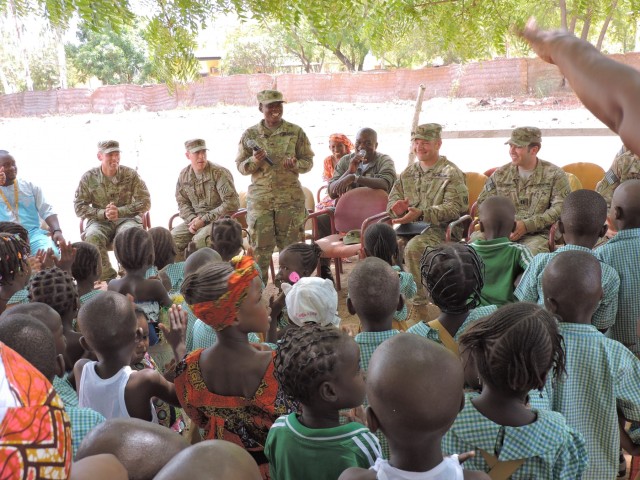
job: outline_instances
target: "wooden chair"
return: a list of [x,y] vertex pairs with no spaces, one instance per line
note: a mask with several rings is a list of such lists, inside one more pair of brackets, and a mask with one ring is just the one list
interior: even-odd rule
[[384,217],[389,195],[384,190],[361,187],[349,191],[342,195],[336,205],[335,210],[329,209],[311,213],[307,218],[314,221],[314,231],[317,231],[316,218],[321,215],[329,215],[331,224],[331,235],[323,238],[314,238],[315,242],[319,245],[323,252],[321,257],[334,259],[336,283],[337,290],[341,290],[341,281],[340,276],[342,264],[342,258],[347,258],[361,253],[361,244],[345,245],[343,241],[343,234],[351,230],[360,229],[362,239],[366,229],[369,225],[378,221]]
[[595,190],[596,184],[603,179],[605,172],[602,167],[596,164],[588,162],[576,162],[563,166],[562,169],[566,172],[575,175],[580,181],[583,189]]

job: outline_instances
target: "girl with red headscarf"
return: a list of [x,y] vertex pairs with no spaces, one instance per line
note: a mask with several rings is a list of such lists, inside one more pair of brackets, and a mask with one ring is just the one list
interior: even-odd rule
[[231,263],[214,263],[206,265],[185,277],[181,291],[196,317],[217,331],[217,342],[210,348],[196,350],[187,356],[176,368],[175,386],[177,395],[184,410],[196,425],[204,429],[205,439],[221,439],[235,443],[247,450],[257,462],[264,479],[269,479],[269,466],[263,450],[269,428],[280,415],[293,411],[295,405],[282,392],[274,376],[274,362],[275,352],[258,350],[248,342],[247,334],[251,332],[267,332],[270,318],[262,297],[262,284],[253,259],[249,257],[236,257]]

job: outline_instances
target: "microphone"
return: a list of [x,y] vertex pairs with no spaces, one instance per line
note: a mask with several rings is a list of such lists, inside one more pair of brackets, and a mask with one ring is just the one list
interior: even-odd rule
[[[247,146],[253,150],[255,152],[262,150],[263,150],[253,139],[249,139],[247,142]],[[267,155],[264,159],[270,166],[274,165],[273,161]]]
[[362,149],[358,151],[358,155],[364,157],[366,157],[367,151],[364,149]]

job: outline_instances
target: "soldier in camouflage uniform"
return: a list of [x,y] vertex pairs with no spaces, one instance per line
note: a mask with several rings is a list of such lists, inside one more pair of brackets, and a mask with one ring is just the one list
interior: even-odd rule
[[[282,119],[284,99],[281,92],[273,90],[265,90],[258,93],[259,108],[264,118],[261,122],[245,131],[240,140],[235,164],[242,175],[251,175],[252,181],[247,193],[248,225],[251,234],[252,246],[262,272],[263,282],[267,283],[270,258],[276,245],[280,251],[292,243],[300,241],[304,239],[305,199],[298,176],[311,170],[314,156],[309,140],[303,130],[298,126]],[[252,149],[252,140],[258,146],[257,150]]]
[[[439,152],[442,143],[441,136],[442,126],[431,123],[418,126],[411,136],[413,150],[418,160],[402,172],[391,190],[387,210],[394,219],[394,223],[403,224],[419,221],[428,222],[430,226],[427,231],[410,239],[404,249],[405,262],[417,285],[421,285],[420,260],[426,248],[435,246],[445,241],[445,230],[448,223],[467,213],[468,209],[468,191],[465,181],[465,175],[460,169]],[[423,289],[419,288],[418,294],[413,300],[413,304],[421,304],[426,302]]]
[[150,196],[146,185],[134,169],[120,165],[120,150],[118,141],[110,140],[98,143],[98,157],[102,166],[91,169],[83,175],[75,194],[74,207],[77,216],[88,221],[84,234],[84,240],[96,246],[100,251],[102,263],[102,280],[109,280],[115,278],[117,274],[110,264],[107,248],[117,233],[132,227],[142,228],[142,220],[139,216],[150,209]]
[[[497,169],[487,181],[478,199],[479,205],[489,196],[498,195],[510,198],[516,207],[516,228],[509,239],[527,246],[533,255],[549,251],[548,242],[549,230],[552,224],[558,220],[564,199],[571,192],[567,176],[562,169],[537,157],[541,144],[541,131],[534,127],[521,127],[513,130],[510,139],[505,143],[510,145],[510,155],[513,162]],[[480,237],[474,233],[474,238]]]
[[179,261],[184,258],[184,250],[191,241],[196,242],[196,248],[208,247],[208,238],[210,234],[210,228],[205,228],[217,219],[226,214],[236,211],[239,207],[239,199],[232,176],[228,169],[214,163],[207,161],[207,150],[205,141],[201,139],[193,139],[185,142],[186,156],[191,164],[180,172],[176,187],[175,197],[178,204],[180,216],[185,222],[173,228],[171,232],[177,248]]
[[606,173],[603,179],[596,185],[596,191],[602,195],[607,202],[608,207],[610,207],[613,194],[616,188],[623,182],[629,179],[640,179],[640,158],[625,147],[623,147],[622,151],[616,156],[610,168]]

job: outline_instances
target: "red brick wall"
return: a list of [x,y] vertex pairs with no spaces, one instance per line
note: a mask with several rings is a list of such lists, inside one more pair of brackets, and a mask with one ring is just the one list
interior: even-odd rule
[[[79,89],[26,92],[0,96],[0,117],[90,113],[111,113],[134,109],[154,111],[196,106],[201,107],[223,104],[254,105],[257,91],[275,87],[283,92],[288,101],[380,102],[415,99],[418,86],[422,83],[426,85],[425,97],[493,97],[530,95],[539,97],[573,95],[569,85],[562,85],[562,78],[557,68],[538,59],[497,59],[497,60],[414,70],[401,69],[395,70],[326,74],[238,75],[227,77],[207,77],[179,89],[172,95],[164,85],[137,86],[133,85],[103,86],[95,90]],[[640,52],[622,55],[612,55],[614,59],[640,70]]]

